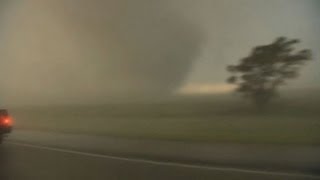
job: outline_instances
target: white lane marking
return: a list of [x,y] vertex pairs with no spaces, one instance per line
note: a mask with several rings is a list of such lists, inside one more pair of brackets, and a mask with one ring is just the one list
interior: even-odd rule
[[253,170],[237,168],[219,167],[210,166],[204,165],[196,165],[174,162],[169,162],[150,160],[135,158],[130,158],[120,157],[108,155],[91,153],[65,149],[46,146],[40,145],[36,145],[24,143],[10,142],[5,142],[8,144],[19,146],[21,146],[45,150],[58,152],[72,154],[85,156],[97,158],[111,159],[114,160],[126,161],[151,164],[155,165],[170,166],[189,168],[198,169],[212,170],[219,171],[227,171],[231,172],[248,173],[255,174],[268,175],[285,176],[306,177],[304,178],[320,179],[320,175],[315,175],[298,173],[280,172],[267,171],[257,170]]

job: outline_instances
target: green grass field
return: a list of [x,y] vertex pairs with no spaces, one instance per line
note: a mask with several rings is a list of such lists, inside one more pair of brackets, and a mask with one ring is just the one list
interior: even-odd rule
[[15,119],[15,125],[17,129],[51,130],[74,133],[84,133],[100,135],[118,136],[132,138],[143,138],[188,141],[198,141],[232,143],[260,143],[283,144],[309,144],[320,145],[320,101],[312,99],[308,100],[294,99],[284,99],[272,104],[270,108],[262,114],[257,113],[249,104],[239,100],[234,100],[230,98],[218,98],[195,100],[185,100],[162,103],[112,104],[107,105],[69,106],[23,107],[17,108],[13,108],[11,112]]

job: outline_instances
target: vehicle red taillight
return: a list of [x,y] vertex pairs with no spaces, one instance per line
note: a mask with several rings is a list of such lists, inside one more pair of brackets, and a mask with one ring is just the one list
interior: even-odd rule
[[12,125],[12,119],[9,117],[7,117],[3,119],[2,122],[3,125],[10,126]]

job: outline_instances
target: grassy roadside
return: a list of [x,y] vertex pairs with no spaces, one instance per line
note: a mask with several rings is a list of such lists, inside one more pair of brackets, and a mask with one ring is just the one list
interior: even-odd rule
[[12,113],[15,119],[15,124],[16,128],[60,131],[74,133],[82,133],[123,137],[189,141],[223,142],[232,143],[294,144],[320,145],[320,113],[314,104],[308,104],[304,103],[293,106],[291,102],[285,106],[282,104],[276,104],[269,111],[264,114],[257,114],[249,110],[245,105],[241,106],[235,103],[215,101],[217,102],[179,103],[147,104],[129,104],[94,106],[33,107],[12,109]]

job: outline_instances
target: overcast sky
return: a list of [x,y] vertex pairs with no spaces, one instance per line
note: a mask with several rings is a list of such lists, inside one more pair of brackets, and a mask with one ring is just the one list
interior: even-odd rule
[[230,87],[224,83],[227,76],[225,69],[227,65],[236,63],[239,59],[247,55],[253,46],[271,43],[277,36],[287,36],[291,38],[298,38],[302,40],[301,47],[313,49],[315,61],[310,63],[302,72],[299,79],[291,83],[291,88],[311,88],[319,86],[320,82],[319,60],[320,44],[320,4],[318,0],[182,0],[89,0],[2,0],[0,24],[0,40],[1,60],[0,81],[2,85],[0,91],[0,97],[4,103],[13,103],[40,102],[44,103],[104,101],[117,97],[154,97],[179,92],[201,93],[229,91]]
[[[320,86],[320,73],[319,69],[320,65],[319,57],[320,53],[320,2],[316,0],[238,0],[226,0],[222,1],[208,0],[203,0],[195,1],[191,0],[179,1],[175,1],[175,8],[179,9],[186,17],[197,24],[204,32],[207,38],[206,43],[192,71],[188,77],[189,89],[197,89],[206,91],[215,89],[224,91],[230,89],[223,84],[226,76],[228,75],[224,67],[230,64],[234,64],[237,60],[248,55],[252,47],[269,43],[279,36],[286,36],[290,38],[299,38],[302,42],[300,47],[313,49],[314,57],[315,62],[310,62],[307,68],[303,68],[301,75],[298,79],[288,83],[291,88],[311,88]],[[221,84],[218,89],[214,86]],[[204,84],[201,88],[198,84]]]

